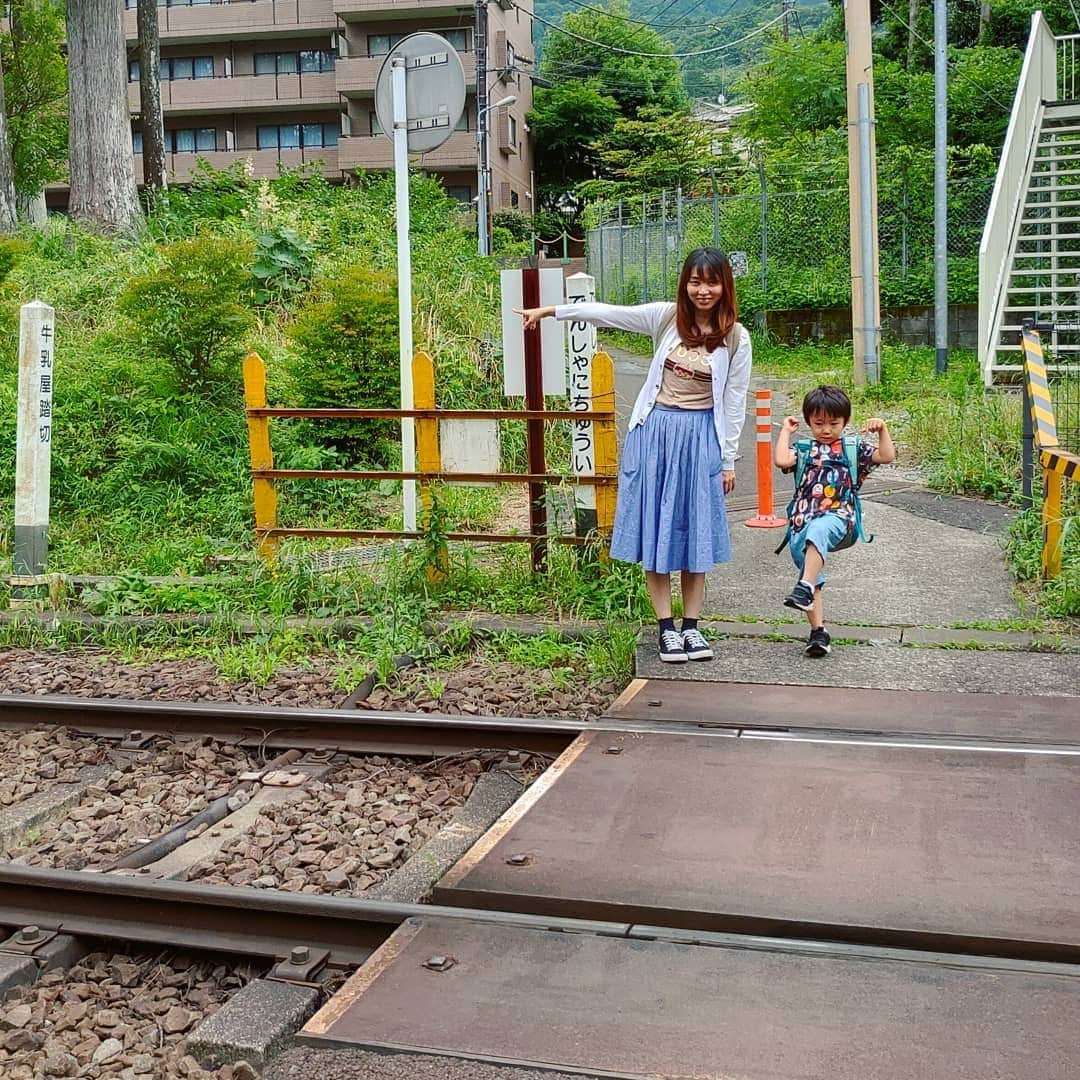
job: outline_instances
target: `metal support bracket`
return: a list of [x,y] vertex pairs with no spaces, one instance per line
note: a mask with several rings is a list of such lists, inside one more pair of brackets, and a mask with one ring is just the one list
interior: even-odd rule
[[309,985],[318,986],[317,977],[326,966],[330,956],[330,951],[326,949],[314,950],[304,944],[291,948],[288,959],[278,962],[266,978],[272,981],[286,982],[298,985]]
[[60,931],[56,929],[45,929],[32,925],[21,928],[6,940],[0,943],[0,954],[32,956],[43,946],[57,937]]

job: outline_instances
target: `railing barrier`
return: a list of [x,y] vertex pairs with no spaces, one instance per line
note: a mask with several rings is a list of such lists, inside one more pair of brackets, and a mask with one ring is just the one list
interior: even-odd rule
[[[614,522],[617,476],[616,422],[613,360],[603,351],[594,354],[591,371],[594,407],[591,411],[553,410],[452,410],[436,408],[434,363],[429,356],[420,351],[413,357],[414,409],[306,408],[270,407],[267,402],[265,362],[251,351],[244,360],[243,370],[255,509],[255,530],[260,558],[273,565],[283,536],[364,539],[423,539],[430,527],[433,504],[431,486],[434,481],[542,485],[588,484],[596,487],[597,537],[606,548]],[[439,446],[439,420],[540,420],[593,421],[595,446],[595,475],[565,476],[550,472],[541,460],[540,470],[523,473],[469,473],[444,471]],[[318,419],[416,419],[417,470],[311,470],[274,468],[269,421],[274,417]],[[279,527],[276,481],[297,479],[380,480],[418,480],[424,514],[422,531]],[[526,534],[447,532],[446,540],[496,543],[529,542],[537,565],[551,542],[584,547],[591,538],[549,534],[533,528]],[[437,556],[428,570],[434,578],[446,572],[445,560]]]
[[1059,444],[1054,410],[1040,336],[1031,320],[1025,320],[1021,334],[1023,347],[1024,376],[1035,446],[1044,476],[1044,490],[1042,514],[1043,530],[1042,569],[1046,579],[1056,578],[1061,572],[1063,537],[1063,489],[1065,480],[1080,481],[1080,457],[1062,449]]

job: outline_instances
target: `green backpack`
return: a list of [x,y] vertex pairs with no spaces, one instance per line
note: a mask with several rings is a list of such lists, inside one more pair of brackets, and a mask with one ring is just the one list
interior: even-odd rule
[[[844,456],[852,481],[854,516],[854,527],[834,550],[842,550],[853,545],[858,540],[869,543],[873,540],[873,535],[865,532],[863,527],[861,499],[859,493],[858,476],[859,452],[861,440],[857,434],[843,435],[841,441]],[[786,513],[788,524],[784,537],[776,551],[778,555],[790,541],[792,529],[791,523],[797,496],[808,464],[812,440],[804,438],[797,441],[793,448],[796,454],[796,461],[794,473],[794,492],[788,505]]]

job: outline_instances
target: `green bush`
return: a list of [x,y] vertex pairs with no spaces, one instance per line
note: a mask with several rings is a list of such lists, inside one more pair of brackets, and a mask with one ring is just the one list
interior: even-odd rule
[[6,281],[16,262],[30,250],[30,245],[25,241],[17,238],[3,237],[0,241],[0,282]]
[[163,246],[161,268],[133,278],[119,298],[117,309],[127,318],[130,330],[148,351],[171,363],[183,392],[201,392],[219,382],[235,384],[239,377],[240,340],[255,323],[251,307],[255,281],[251,268],[254,256],[253,242],[220,237],[200,236]]
[[290,228],[274,226],[256,235],[256,256],[253,272],[258,281],[256,303],[263,304],[276,300],[284,300],[302,290],[310,281],[313,267],[314,247]]
[[[399,346],[396,282],[392,274],[354,265],[316,290],[317,296],[299,312],[292,329],[293,377],[302,407],[395,408],[400,401]],[[321,421],[315,435],[340,453],[345,461],[386,465],[392,457],[387,441],[395,430],[393,422],[357,421]]]

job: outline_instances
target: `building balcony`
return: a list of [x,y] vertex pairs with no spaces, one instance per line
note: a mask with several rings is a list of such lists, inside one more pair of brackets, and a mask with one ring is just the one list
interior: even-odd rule
[[[352,97],[372,97],[381,67],[386,58],[385,56],[340,59],[336,60],[336,88],[339,93]],[[467,90],[475,91],[476,79],[476,60],[474,52],[461,52],[460,56],[464,70]]]
[[[393,144],[385,135],[365,136],[341,137],[338,144],[338,165],[343,172],[356,169],[377,170],[391,169],[393,165]],[[477,169],[477,149],[475,132],[455,132],[441,147],[422,155],[410,155],[410,162],[426,170],[446,170]]]
[[[247,38],[256,35],[268,37],[295,37],[310,34],[325,34],[337,28],[333,0],[212,0],[202,3],[165,5],[159,0],[159,33],[163,42],[196,42]],[[125,32],[129,41],[138,40],[136,10],[125,10]]]
[[[320,163],[322,173],[329,178],[340,178],[338,146],[299,149],[244,150],[170,154],[166,155],[167,170],[171,179],[180,184],[190,181],[198,162],[204,160],[215,169],[226,169],[240,162],[251,162],[252,176],[256,178],[276,178],[279,174],[279,167],[296,168],[306,164]],[[134,157],[134,169],[137,182],[141,184],[143,176],[143,157],[137,153]]]
[[[314,73],[260,75],[166,80],[161,83],[162,112],[171,115],[220,112],[242,112],[268,110],[320,108],[324,109],[339,105],[335,71]],[[128,83],[129,106],[133,114],[140,110],[139,83]]]
[[465,15],[472,19],[476,6],[463,0],[333,0],[334,14],[346,21],[362,21],[404,19],[414,19],[435,15]]

